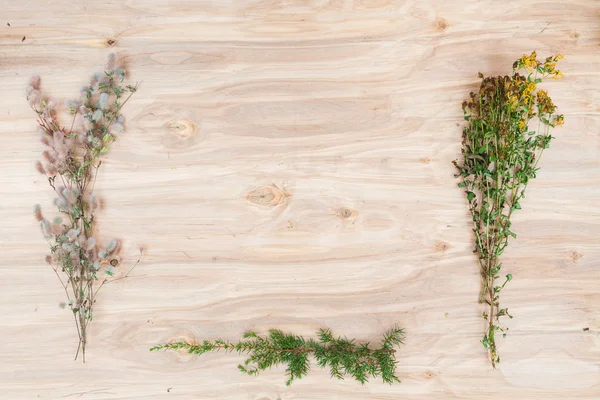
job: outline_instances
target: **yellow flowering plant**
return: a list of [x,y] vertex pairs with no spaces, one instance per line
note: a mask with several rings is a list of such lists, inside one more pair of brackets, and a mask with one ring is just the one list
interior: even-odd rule
[[[508,328],[500,324],[500,318],[506,316],[512,318],[507,308],[500,308],[499,294],[512,279],[511,273],[505,275],[503,283],[498,284],[502,267],[500,257],[507,246],[509,237],[517,238],[512,230],[510,218],[515,210],[521,209],[520,201],[525,197],[525,190],[530,180],[536,177],[539,161],[544,149],[548,148],[551,140],[550,129],[563,124],[564,118],[557,110],[546,90],[538,90],[537,86],[546,78],[558,79],[564,75],[555,67],[564,56],[557,54],[539,62],[535,51],[528,55],[524,55],[514,63],[512,76],[485,77],[480,73],[481,83],[478,93],[470,92],[470,99],[462,103],[466,126],[463,131],[462,150],[462,160],[453,162],[459,171],[456,177],[461,179],[458,186],[464,189],[474,225],[475,248],[478,258],[482,283],[478,302],[487,305],[483,317],[486,321],[486,331],[481,342],[488,352],[493,368],[501,361],[498,353],[496,339],[499,334],[506,336]],[[537,123],[537,128],[531,131],[530,126]]]

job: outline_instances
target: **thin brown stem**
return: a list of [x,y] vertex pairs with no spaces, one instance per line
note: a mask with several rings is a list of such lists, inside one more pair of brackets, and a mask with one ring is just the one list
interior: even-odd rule
[[137,260],[131,269],[123,276],[109,280],[106,277],[98,288],[97,288],[92,297],[92,302],[95,301],[95,298],[100,289],[105,285],[122,279],[128,278],[130,274],[138,264],[140,261],[142,257],[143,253],[143,249],[144,248],[140,247],[140,254]]

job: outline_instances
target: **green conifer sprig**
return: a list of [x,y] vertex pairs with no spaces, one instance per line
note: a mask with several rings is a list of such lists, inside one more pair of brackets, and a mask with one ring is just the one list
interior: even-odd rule
[[286,372],[287,377],[286,386],[307,375],[310,369],[310,356],[314,357],[319,368],[330,368],[331,377],[343,380],[345,376],[350,376],[362,384],[368,382],[369,378],[381,377],[384,382],[389,384],[401,382],[396,375],[396,351],[394,347],[403,343],[404,333],[402,329],[394,327],[384,334],[379,347],[374,349],[370,348],[368,343],[357,343],[344,337],[334,337],[329,329],[319,329],[317,341],[292,334],[286,334],[279,330],[271,329],[266,337],[261,337],[253,332],[244,333],[243,340],[235,343],[218,339],[213,341],[204,340],[200,345],[181,342],[168,343],[152,347],[149,351],[166,350],[186,350],[191,354],[201,354],[220,351],[231,352],[235,351],[241,354],[248,354],[248,358],[238,366],[240,371],[249,375],[257,375],[262,371],[281,364],[287,365]]

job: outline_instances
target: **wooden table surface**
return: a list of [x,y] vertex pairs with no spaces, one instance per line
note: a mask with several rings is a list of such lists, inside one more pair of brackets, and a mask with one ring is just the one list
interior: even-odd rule
[[[600,1],[594,0],[559,1],[279,0],[132,0],[124,2],[4,1],[0,5],[0,222],[0,399],[474,399],[600,399]],[[100,295],[90,333],[87,363],[73,362],[77,336],[68,310],[58,307],[64,295],[52,270],[43,262],[48,248],[31,213],[33,203],[52,208],[50,188],[33,166],[43,150],[24,94],[29,76],[40,74],[44,90],[60,98],[75,97],[92,73],[100,70],[110,52],[116,52],[142,87],[126,106],[127,130],[106,157],[96,185],[103,202],[98,228],[103,239],[122,238],[124,266],[135,261],[139,245],[147,250],[133,277],[107,286]],[[513,60],[534,49],[542,56],[564,52],[563,79],[545,85],[567,120],[541,162],[541,170],[513,223],[518,236],[504,254],[504,268],[515,277],[502,296],[512,315],[509,338],[500,341],[501,367],[492,371],[480,342],[485,326],[478,303],[479,277],[466,201],[453,176],[451,161],[459,155],[462,123],[461,102],[478,86],[477,74],[509,74]],[[314,369],[306,378],[286,388],[282,367],[251,378],[236,371],[242,356],[217,354],[195,357],[174,353],[149,353],[151,345],[176,339],[237,339],[246,329],[264,333],[271,327],[310,336],[321,326],[359,340],[375,340],[396,322],[407,330],[406,344],[398,351],[401,385],[330,380],[328,371]]]

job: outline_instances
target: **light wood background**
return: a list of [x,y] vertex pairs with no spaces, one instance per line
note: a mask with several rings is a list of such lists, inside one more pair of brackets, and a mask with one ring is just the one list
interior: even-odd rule
[[[4,0],[0,11],[0,398],[5,399],[466,399],[600,399],[600,1],[588,0],[560,1],[234,0],[25,1]],[[114,50],[127,64],[132,80],[144,83],[126,107],[127,130],[106,158],[96,185],[104,203],[98,231],[107,239],[122,238],[125,264],[135,261],[138,245],[147,250],[133,277],[103,288],[91,329],[87,364],[72,361],[77,338],[69,311],[58,307],[64,296],[54,274],[43,261],[48,249],[31,214],[34,202],[51,210],[51,191],[33,167],[42,149],[24,92],[29,76],[40,73],[44,90],[60,98],[72,97]],[[516,318],[507,322],[511,332],[500,344],[502,364],[492,371],[481,345],[484,323],[477,300],[479,280],[466,201],[453,176],[451,161],[459,155],[462,118],[460,104],[477,85],[476,73],[509,74],[513,60],[534,49],[542,56],[563,52],[565,79],[545,85],[567,119],[542,162],[539,177],[531,184],[523,208],[514,218],[517,237],[504,255],[504,266],[514,277],[501,299]],[[285,388],[282,367],[252,378],[236,371],[242,356],[217,354],[195,358],[174,353],[149,353],[149,346],[174,339],[237,338],[247,329],[263,333],[273,327],[310,336],[321,326],[359,340],[375,340],[395,322],[406,329],[407,341],[398,354],[401,385],[330,380],[328,371],[314,370],[303,380]]]

